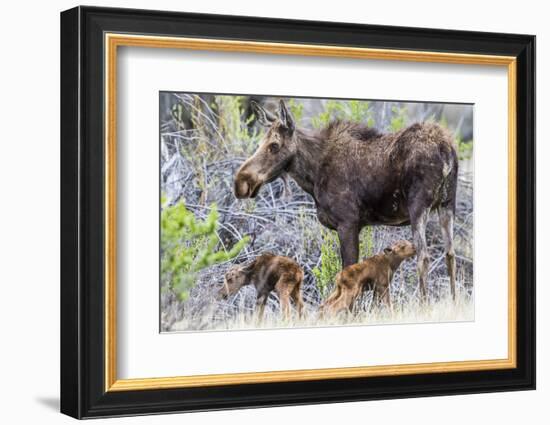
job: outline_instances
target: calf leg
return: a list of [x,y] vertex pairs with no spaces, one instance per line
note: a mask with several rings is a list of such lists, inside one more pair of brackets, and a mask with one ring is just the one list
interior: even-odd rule
[[290,292],[291,292],[288,281],[282,277],[278,281],[275,286],[275,290],[279,298],[282,315],[285,320],[288,320],[290,316]]
[[303,316],[304,303],[303,302],[301,290],[301,281],[300,283],[295,285],[291,295],[295,303],[298,314],[298,315],[301,319]]
[[350,311],[353,304],[353,297],[348,289],[343,288],[339,293],[338,298],[334,299],[330,304],[326,306],[326,311],[330,317],[337,314],[344,310]]
[[340,299],[340,303],[336,303],[338,308],[334,312],[339,312],[343,310],[346,310],[351,313],[359,295],[360,295],[360,291],[356,288],[351,289],[347,288],[343,288],[342,295]]
[[427,298],[427,285],[426,285],[429,262],[429,257],[428,253],[425,233],[430,209],[428,208],[414,208],[410,214],[411,223],[413,238],[417,253],[417,268],[419,279],[419,284],[422,298],[425,302]]
[[389,285],[376,285],[375,292],[375,294],[378,300],[386,305],[392,315],[393,315],[393,306],[391,300],[390,292],[390,288]]
[[257,318],[258,322],[261,322],[263,318],[264,314],[265,306],[267,302],[268,296],[268,294],[258,294],[257,301],[256,299],[256,304]]
[[346,309],[350,312],[355,302],[361,291],[356,285],[351,285],[343,283],[339,278],[336,283],[338,294],[332,299],[331,303],[326,305],[328,314],[334,315]]
[[336,284],[331,293],[325,300],[321,305],[320,308],[321,317],[323,317],[328,313],[329,313],[335,301],[340,297],[341,291],[340,287]]
[[337,285],[335,285],[332,291],[328,297],[327,297],[323,303],[324,306],[331,304],[332,302],[340,296],[340,292],[341,290],[339,286]]
[[443,239],[446,258],[446,265],[450,280],[450,287],[452,298],[456,300],[456,290],[455,286],[456,272],[456,263],[453,239],[453,232],[454,214],[451,208],[445,207],[440,207],[438,211],[441,230]]

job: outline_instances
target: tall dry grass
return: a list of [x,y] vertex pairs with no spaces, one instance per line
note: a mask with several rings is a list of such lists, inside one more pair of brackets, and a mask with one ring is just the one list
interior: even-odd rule
[[204,315],[199,323],[187,317],[173,325],[170,330],[175,332],[195,330],[208,331],[237,330],[270,329],[345,326],[357,326],[391,324],[435,323],[472,321],[475,317],[474,300],[472,296],[462,292],[455,301],[450,297],[441,298],[436,302],[426,303],[418,301],[397,304],[393,306],[393,311],[379,306],[375,306],[368,300],[356,307],[353,313],[344,313],[331,317],[323,317],[316,308],[308,307],[306,314],[299,318],[295,310],[289,319],[284,320],[278,308],[266,310],[263,318],[258,317],[254,309],[247,309],[243,304],[240,314],[230,316],[224,320],[208,320],[208,316],[215,317],[217,307],[214,303],[204,311]]

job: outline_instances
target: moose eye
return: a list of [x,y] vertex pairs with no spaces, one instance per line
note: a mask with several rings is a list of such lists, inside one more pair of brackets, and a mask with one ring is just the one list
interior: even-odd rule
[[278,144],[276,143],[271,143],[268,148],[270,153],[272,154],[276,154],[279,150],[280,148]]

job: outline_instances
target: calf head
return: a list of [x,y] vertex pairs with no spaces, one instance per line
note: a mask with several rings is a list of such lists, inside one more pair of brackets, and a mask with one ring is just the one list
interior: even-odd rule
[[400,240],[391,246],[384,249],[384,254],[391,260],[397,260],[401,261],[407,258],[413,257],[416,253],[416,249],[414,245],[410,242],[405,240]]
[[237,173],[234,180],[234,189],[236,198],[254,198],[260,190],[261,186],[274,180],[282,175],[296,153],[295,125],[294,120],[282,99],[279,104],[278,117],[271,113],[255,102],[251,103],[259,122],[269,128],[255,153],[242,164]]
[[240,288],[250,283],[250,273],[253,271],[254,263],[244,266],[235,266],[229,269],[226,273],[224,277],[224,284],[220,289],[218,293],[218,298],[225,299],[233,295],[238,292]]

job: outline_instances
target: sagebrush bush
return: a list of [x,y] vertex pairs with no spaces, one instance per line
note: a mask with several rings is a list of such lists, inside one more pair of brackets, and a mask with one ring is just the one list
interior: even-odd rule
[[393,115],[390,122],[390,131],[395,132],[401,130],[406,127],[407,111],[405,107],[401,107],[393,106],[392,109],[392,113]]
[[229,260],[237,256],[249,241],[246,236],[229,249],[216,250],[220,240],[217,232],[219,215],[215,204],[211,205],[211,210],[205,220],[198,220],[193,213],[187,210],[181,201],[176,205],[164,207],[161,213],[161,277],[164,287],[173,290],[182,301],[186,300],[196,281],[197,272],[205,268]]
[[312,119],[312,124],[314,128],[322,128],[328,125],[331,120],[337,119],[346,120],[357,123],[365,123],[372,128],[375,124],[370,107],[370,102],[354,100],[345,101],[329,100],[326,104],[325,110]]
[[374,249],[374,233],[373,226],[365,226],[361,231],[359,238],[360,243],[359,248],[359,257],[364,258],[369,257],[375,254]]
[[340,244],[336,231],[322,229],[322,241],[321,248],[320,265],[312,270],[316,280],[317,286],[322,297],[325,298],[332,289],[336,275],[341,269]]

